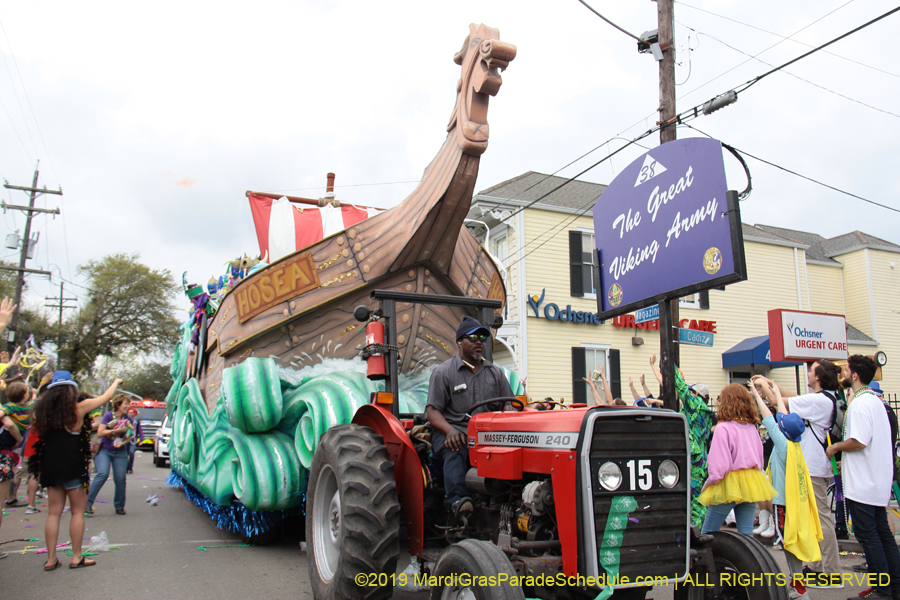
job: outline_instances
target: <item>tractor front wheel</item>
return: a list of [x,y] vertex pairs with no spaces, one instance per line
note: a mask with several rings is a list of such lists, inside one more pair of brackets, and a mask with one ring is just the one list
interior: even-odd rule
[[311,465],[307,493],[306,523],[309,575],[316,600],[335,600],[349,598],[363,598],[370,600],[390,597],[393,591],[391,576],[395,573],[399,554],[400,508],[394,476],[394,464],[390,461],[382,438],[369,428],[351,424],[332,427],[321,437]]
[[[786,586],[776,584],[775,577],[782,571],[769,551],[752,537],[731,531],[721,530],[712,533],[713,537],[712,549],[717,573],[715,578],[721,585],[721,600],[788,600],[789,596]],[[706,587],[692,586],[685,588],[680,585],[676,595],[676,600],[703,600]]]
[[468,538],[445,549],[437,563],[434,573],[441,585],[431,587],[431,600],[526,600],[523,590],[520,586],[502,585],[486,585],[477,581],[483,577],[493,578],[497,581],[500,573],[505,573],[508,580],[517,576],[507,556],[493,543]]

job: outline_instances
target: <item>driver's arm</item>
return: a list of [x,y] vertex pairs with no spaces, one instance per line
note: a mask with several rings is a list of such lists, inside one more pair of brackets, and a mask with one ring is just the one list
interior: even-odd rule
[[447,421],[442,412],[450,403],[450,384],[447,379],[438,368],[431,374],[425,411],[426,416],[434,429],[446,436],[445,447],[451,450],[461,450],[465,445],[465,436]]
[[436,409],[430,405],[426,407],[426,415],[433,428],[442,433],[446,436],[445,446],[451,450],[461,450],[465,445],[465,436],[454,427],[448,423],[442,414]]

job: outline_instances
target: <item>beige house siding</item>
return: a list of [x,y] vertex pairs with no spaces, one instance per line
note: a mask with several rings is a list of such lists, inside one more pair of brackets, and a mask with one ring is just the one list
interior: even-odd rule
[[879,345],[875,347],[868,346],[863,354],[873,354],[877,351],[884,351],[889,360],[883,371],[882,388],[887,392],[900,394],[900,254],[870,249],[869,254],[875,310],[875,319]]
[[[590,216],[579,217],[560,232],[561,222],[570,220],[572,215],[544,210],[530,210],[524,212],[525,230],[524,235],[526,259],[526,294],[540,296],[544,291],[545,297],[541,308],[553,302],[563,309],[570,305],[575,311],[597,312],[596,300],[571,296],[569,263],[568,232],[581,228],[593,230],[593,222]],[[543,315],[536,319],[533,311],[526,303],[528,371],[528,394],[535,399],[547,397],[572,399],[572,367],[571,348],[582,343],[606,343],[601,338],[601,331],[609,326],[546,320]]]
[[836,314],[844,314],[844,307],[841,268],[807,263],[807,271],[810,299],[810,311]]
[[865,260],[865,249],[860,249],[847,254],[833,257],[843,264],[843,278],[844,296],[846,304],[846,318],[849,323],[870,337],[874,337],[873,332],[868,290],[868,284]]

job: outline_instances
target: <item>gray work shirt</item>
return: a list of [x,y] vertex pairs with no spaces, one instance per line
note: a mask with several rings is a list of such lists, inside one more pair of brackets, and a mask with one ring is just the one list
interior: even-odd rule
[[[501,397],[512,397],[513,393],[507,378],[502,370],[485,359],[477,371],[473,373],[458,355],[437,366],[431,375],[426,406],[431,406],[443,415],[446,421],[465,434],[469,417],[470,407],[485,400]],[[492,406],[488,405],[476,409],[475,414],[491,410]],[[493,408],[497,410],[502,408],[502,403],[498,402]]]

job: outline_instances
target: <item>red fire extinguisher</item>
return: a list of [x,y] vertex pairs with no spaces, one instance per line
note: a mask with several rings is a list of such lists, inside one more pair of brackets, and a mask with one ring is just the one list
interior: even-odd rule
[[376,321],[370,321],[366,326],[366,347],[364,353],[367,363],[367,377],[371,380],[382,380],[386,378],[386,367],[383,347],[384,343],[384,324]]

